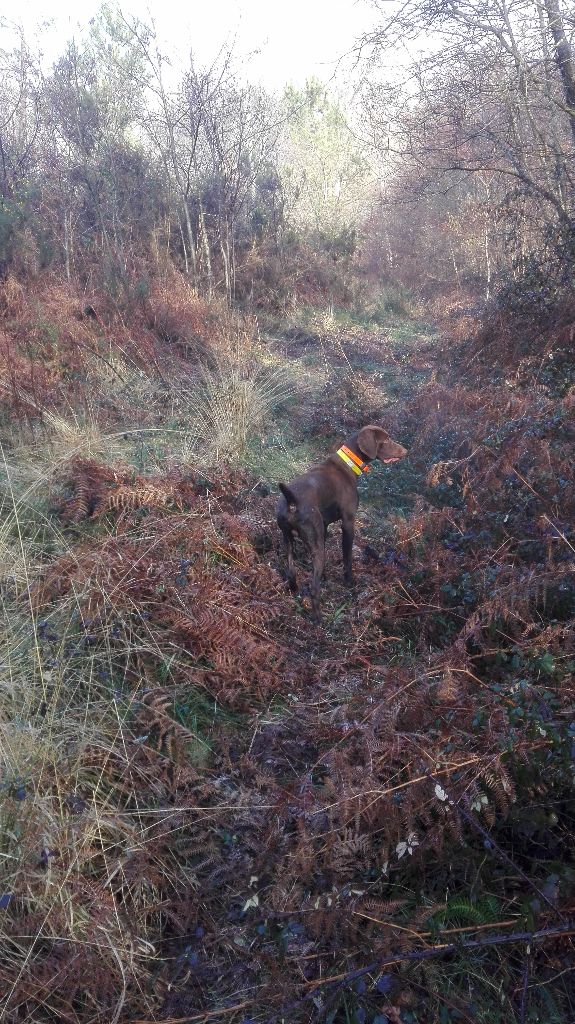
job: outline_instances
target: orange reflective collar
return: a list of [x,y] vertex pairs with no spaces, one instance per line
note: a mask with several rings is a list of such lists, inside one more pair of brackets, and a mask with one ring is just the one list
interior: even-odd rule
[[350,449],[346,445],[342,445],[336,454],[350,467],[357,476],[369,472],[369,466],[365,463]]

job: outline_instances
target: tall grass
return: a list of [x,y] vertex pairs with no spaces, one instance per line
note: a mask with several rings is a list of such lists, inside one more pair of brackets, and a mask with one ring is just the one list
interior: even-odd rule
[[[138,564],[156,550],[157,536],[144,520],[141,533],[123,533],[122,518],[81,524],[70,532],[52,512],[54,477],[63,460],[55,460],[51,472],[41,452],[32,447],[17,467],[4,460],[0,506],[0,947],[5,952],[0,974],[0,1019],[11,1024],[24,1020],[107,1022],[153,1016],[165,997],[157,978],[165,959],[158,941],[171,930],[184,933],[198,906],[190,896],[196,887],[194,837],[199,811],[192,787],[210,752],[210,733],[219,714],[216,700],[194,686],[189,663],[171,637],[168,644],[144,604],[126,601],[121,578],[137,578]],[[73,584],[63,592],[55,575],[48,602],[38,601],[35,589],[53,562],[72,566]],[[174,565],[179,566],[179,538],[198,535],[201,511],[178,514],[178,536],[172,542],[169,516],[162,535],[173,543]],[[65,427],[57,421],[52,439],[67,454],[79,454]],[[115,548],[119,577],[107,577],[109,543]],[[208,518],[204,524],[221,559],[221,543]],[[101,601],[101,614],[90,611],[93,598]],[[160,608],[162,584],[159,579],[154,598]],[[140,553],[130,560],[132,535]],[[162,570],[170,576],[173,564],[167,562]],[[201,557],[196,570],[203,580]]]
[[144,736],[141,771],[134,763],[134,701],[123,681],[123,669],[134,653],[132,636],[111,618],[99,626],[87,623],[82,585],[41,613],[35,609],[31,592],[50,555],[75,556],[73,547],[48,515],[51,475],[33,466],[17,472],[5,461],[0,520],[1,571],[0,670],[0,947],[3,951],[0,991],[0,1018],[8,1024],[22,1020],[119,1021],[129,992],[132,1009],[147,1015],[155,1005],[147,984],[157,963],[158,905],[165,863],[157,856],[153,881],[136,867],[139,858],[150,864],[149,848],[161,815],[155,815],[148,791]]
[[276,368],[263,366],[244,354],[237,353],[219,357],[214,366],[200,366],[195,385],[182,392],[182,402],[186,418],[191,423],[185,447],[187,456],[197,459],[207,456],[209,461],[222,459],[236,462],[244,455],[249,439],[256,435],[271,414],[294,394],[294,379],[285,366]]

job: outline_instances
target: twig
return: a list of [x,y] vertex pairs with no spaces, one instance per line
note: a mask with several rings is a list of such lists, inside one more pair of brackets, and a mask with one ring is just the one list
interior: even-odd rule
[[[220,1017],[228,1016],[253,1005],[253,1000],[248,1000],[233,1005],[216,1010],[209,1011],[205,1011],[199,1014],[188,1015],[184,1017],[162,1018],[162,1024],[192,1024],[192,1022],[202,1022]],[[132,1024],[157,1024],[156,1020],[138,1019]]]
[[384,967],[399,963],[410,962],[420,962],[438,956],[503,945],[520,942],[533,943],[575,934],[575,920],[565,922],[563,927],[548,928],[539,930],[535,932],[516,932],[506,935],[499,934],[486,938],[440,944],[420,950],[416,950],[402,954],[394,954],[351,972],[344,973],[308,983],[308,987],[314,991],[325,985],[337,982],[341,980],[352,981],[369,973],[375,973]]
[[553,523],[549,517],[545,514],[543,517],[556,532],[558,535],[575,554],[575,548],[570,542],[562,531]]
[[[486,938],[438,945],[424,949],[401,954],[394,954],[378,960],[358,969],[310,982],[306,986],[310,991],[297,1002],[284,1007],[267,1020],[263,1024],[275,1024],[279,1018],[298,1008],[311,999],[318,990],[329,985],[347,985],[368,974],[378,973],[385,967],[408,962],[415,963],[425,961],[436,957],[510,944],[518,942],[526,942],[530,944],[575,934],[575,919],[560,927],[542,929],[535,932],[516,932],[506,935],[497,935]],[[137,1022],[137,1024],[147,1024],[147,1022]]]
[[[468,932],[478,932],[496,928],[511,927],[517,923],[517,918],[513,919],[482,924],[480,925],[472,925],[447,929],[441,929],[441,935],[461,934]],[[351,911],[354,915],[392,929],[403,931],[422,939],[438,934],[432,931],[417,932],[403,926],[388,921],[384,921],[360,911]]]
[[529,968],[530,958],[529,946],[528,948],[524,966],[522,983],[522,987],[520,1007],[519,1024],[525,1024],[526,1019],[527,999],[529,976],[530,972]]

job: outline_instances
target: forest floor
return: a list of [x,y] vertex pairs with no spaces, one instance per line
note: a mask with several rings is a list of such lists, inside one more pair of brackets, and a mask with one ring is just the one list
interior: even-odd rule
[[[1,544],[4,557],[0,815],[0,933],[7,953],[3,967],[3,1021],[128,1021],[341,1022],[347,1024],[521,1024],[575,1020],[572,980],[575,873],[572,854],[574,721],[572,480],[565,469],[574,445],[570,391],[557,385],[535,392],[502,378],[463,380],[446,357],[446,341],[422,320],[396,316],[380,327],[343,314],[314,312],[294,322],[263,321],[249,366],[280,389],[231,460],[216,460],[207,447],[184,465],[186,409],[159,379],[133,377],[108,354],[114,388],[120,370],[129,416],[107,431],[78,413],[52,413],[52,441],[5,438]],[[404,462],[376,468],[361,484],[353,590],[342,585],[339,527],[331,527],[320,625],[311,622],[306,598],[286,593],[275,511],[277,482],[321,459],[347,435],[368,422],[382,423],[410,452]],[[213,413],[218,421],[244,413],[246,368]]]

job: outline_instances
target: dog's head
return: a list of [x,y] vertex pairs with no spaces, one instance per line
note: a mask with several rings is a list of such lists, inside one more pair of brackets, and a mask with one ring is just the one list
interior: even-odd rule
[[367,425],[358,432],[357,441],[359,448],[368,459],[378,459],[385,463],[392,463],[398,461],[407,454],[407,450],[400,444],[392,440],[389,434],[381,427],[374,425]]

